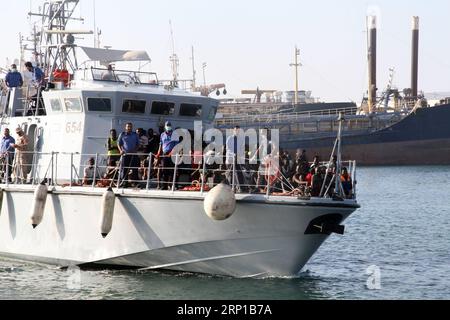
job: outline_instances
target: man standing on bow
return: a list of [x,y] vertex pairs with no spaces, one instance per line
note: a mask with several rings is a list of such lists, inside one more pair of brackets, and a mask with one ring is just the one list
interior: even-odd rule
[[139,138],[137,134],[133,130],[133,126],[131,123],[127,123],[125,128],[125,132],[120,135],[118,141],[118,147],[123,160],[122,165],[121,180],[124,181],[124,186],[127,187],[128,185],[127,181],[130,177],[132,184],[136,184],[138,180],[138,176],[139,158],[137,154],[139,146]]
[[[160,182],[162,182],[162,189],[168,189],[170,184],[173,180],[174,170],[173,172],[174,164],[172,158],[172,152],[175,147],[180,141],[174,139],[172,124],[169,121],[165,123],[165,131],[161,134],[159,151],[156,156],[155,162],[155,166],[158,166],[161,162],[160,176]],[[162,156],[162,162],[159,161]]]

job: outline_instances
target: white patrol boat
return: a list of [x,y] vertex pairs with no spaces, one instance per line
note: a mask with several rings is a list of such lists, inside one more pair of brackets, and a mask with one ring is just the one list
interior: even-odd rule
[[[143,270],[167,270],[239,277],[272,277],[295,276],[331,234],[344,232],[342,224],[358,207],[354,183],[352,196],[345,196],[339,176],[336,182],[323,187],[319,196],[311,197],[306,190],[274,195],[269,182],[262,194],[233,193],[238,179],[234,179],[231,187],[223,184],[215,185],[203,175],[196,188],[175,188],[181,169],[176,161],[171,190],[156,190],[152,172],[158,169],[149,161],[145,180],[141,181],[142,188],[127,189],[121,187],[120,176],[111,180],[110,189],[99,185],[95,173],[91,185],[80,185],[88,158],[95,158],[94,173],[106,171],[105,141],[111,128],[120,132],[129,121],[138,127],[158,129],[163,121],[171,121],[173,126],[192,130],[196,121],[202,121],[204,128],[211,127],[217,111],[218,101],[177,90],[176,86],[160,86],[156,74],[82,67],[78,66],[75,53],[82,49],[90,59],[104,63],[147,60],[146,52],[104,50],[96,48],[80,48],[74,43],[74,35],[82,32],[68,30],[67,26],[79,1],[46,1],[39,15],[42,21],[36,58],[46,75],[46,88],[32,93],[29,87],[4,91],[1,101],[1,130],[22,128],[29,140],[29,154],[28,171],[19,164],[17,151],[13,163],[9,163],[9,157],[3,154],[3,168],[11,167],[12,175],[3,169],[3,183],[0,187],[0,256],[67,267],[72,266],[104,268],[135,268]],[[355,179],[355,163],[350,162],[350,171]],[[343,164],[338,156],[338,170]],[[232,165],[235,175],[238,166]],[[336,148],[341,146],[338,138]]]

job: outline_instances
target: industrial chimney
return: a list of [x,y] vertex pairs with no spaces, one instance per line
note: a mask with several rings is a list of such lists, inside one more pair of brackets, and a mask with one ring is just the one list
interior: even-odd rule
[[368,103],[369,111],[369,115],[373,112],[377,102],[377,23],[376,16],[369,16],[368,19],[369,44],[368,53],[369,78]]
[[413,99],[417,99],[418,95],[418,79],[419,57],[419,17],[415,16],[414,15],[412,25],[412,64],[411,73],[412,71],[411,78],[411,94]]

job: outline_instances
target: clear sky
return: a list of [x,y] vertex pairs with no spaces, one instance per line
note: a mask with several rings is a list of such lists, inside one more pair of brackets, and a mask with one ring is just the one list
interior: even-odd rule
[[[450,91],[450,0],[338,0],[303,1],[299,0],[190,0],[152,1],[144,0],[96,0],[96,23],[103,33],[101,38],[102,44],[118,49],[142,49],[148,51],[152,59],[152,68],[163,79],[170,78],[169,56],[172,50],[169,21],[172,21],[176,51],[180,58],[180,78],[192,78],[191,45],[195,46],[197,77],[203,83],[202,63],[207,62],[206,77],[207,83],[225,83],[231,96],[239,96],[241,89],[263,89],[294,90],[294,70],[288,65],[294,61],[294,46],[298,46],[301,51],[300,89],[313,90],[313,95],[325,101],[347,100],[360,101],[365,91],[367,80],[365,19],[368,14],[376,14],[379,20],[378,53],[378,88],[384,88],[388,81],[389,68],[396,67],[395,85],[401,88],[410,87],[411,20],[414,15],[421,16],[420,70],[420,89],[426,92]],[[30,30],[27,15],[31,7],[36,8],[43,0],[0,0],[2,14],[0,65],[5,66],[7,58],[19,58],[18,32],[26,34]],[[76,27],[93,30],[93,0],[81,0],[80,12],[86,19],[85,25]],[[93,44],[93,40],[86,40],[84,44]]]

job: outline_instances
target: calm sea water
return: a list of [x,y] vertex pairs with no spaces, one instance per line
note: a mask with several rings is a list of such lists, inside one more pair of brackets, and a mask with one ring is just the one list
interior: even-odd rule
[[[235,299],[269,300],[328,299],[450,299],[450,167],[390,167],[386,168],[360,168],[358,175],[359,200],[362,207],[347,223],[346,236],[332,236],[297,278],[287,279],[245,280],[184,274],[173,274],[153,272],[141,273],[126,271],[81,272],[81,283],[72,281],[74,274],[70,271],[63,271],[50,267],[0,259],[0,299],[150,299],[167,300],[190,299],[196,300]],[[379,290],[368,290],[368,278],[371,284],[379,284]]]

